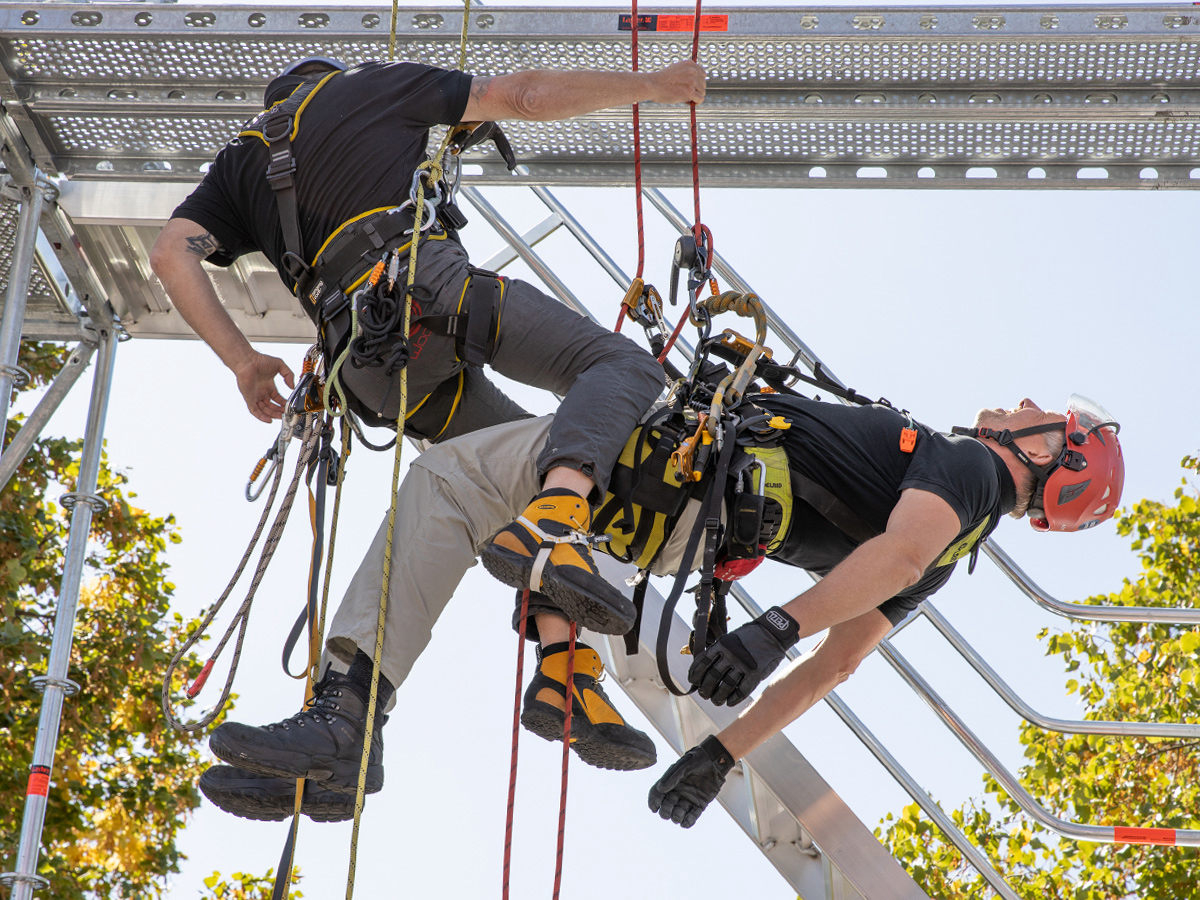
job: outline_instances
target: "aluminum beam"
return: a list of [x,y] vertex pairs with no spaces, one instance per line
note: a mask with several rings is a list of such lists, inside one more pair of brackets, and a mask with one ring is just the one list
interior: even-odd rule
[[19,467],[48,422],[84,371],[90,361],[95,350],[95,345],[90,343],[80,343],[74,349],[55,378],[10,444],[0,457],[0,491],[2,491]]
[[[1192,5],[988,8],[709,8],[700,59],[710,73],[710,97],[698,112],[706,183],[742,186],[1083,189],[1200,188],[1200,17]],[[41,167],[77,178],[193,182],[230,135],[259,108],[268,78],[296,56],[319,53],[357,62],[385,55],[389,23],[377,8],[268,7],[58,3],[33,5],[0,1],[0,95]],[[470,17],[470,69],[485,75],[533,66],[629,69],[629,26],[622,7],[568,10],[488,7]],[[632,163],[628,111],[615,109],[562,123],[508,123],[505,128],[531,173],[514,180],[489,149],[472,152],[467,179],[477,184],[628,185]],[[643,104],[647,185],[688,184],[690,151],[686,109]],[[397,47],[400,57],[451,67],[456,62],[462,10],[400,9]],[[648,11],[640,39],[643,69],[661,66],[689,53],[691,8]]]
[[[731,772],[718,800],[803,900],[839,897],[848,900],[923,900],[925,894],[783,734],[778,734],[748,756]],[[664,600],[652,585],[646,594],[639,654],[631,657],[625,654],[623,639],[592,634],[588,642],[599,649],[606,666],[630,698],[650,720],[678,754],[733,722],[739,711],[699,701],[694,695],[677,699],[663,686],[654,661],[654,624],[659,621]],[[624,581],[634,570],[601,553],[595,561],[607,579],[631,596],[632,590]],[[677,613],[672,620],[670,646],[683,646],[691,627]],[[669,661],[675,681],[685,683],[689,657],[672,654]]]
[[[9,407],[13,387],[23,385],[29,375],[17,366],[28,291],[34,265],[38,226],[44,199],[41,187],[36,184],[18,187],[21,196],[21,210],[12,255],[9,262],[9,275],[3,315],[0,325],[0,428],[6,427]],[[0,431],[0,448],[4,445],[5,431]]]

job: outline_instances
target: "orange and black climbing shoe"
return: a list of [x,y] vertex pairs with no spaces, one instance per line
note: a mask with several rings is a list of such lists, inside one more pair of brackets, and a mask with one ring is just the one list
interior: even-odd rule
[[591,510],[585,499],[567,489],[555,488],[540,493],[518,519],[498,533],[484,550],[481,559],[488,572],[510,587],[539,591],[560,608],[566,617],[595,632],[620,635],[629,631],[635,620],[635,609],[632,602],[604,579],[597,569],[591,556],[590,537]]
[[[571,746],[584,762],[597,767],[616,770],[634,770],[650,767],[657,761],[654,742],[644,733],[629,726],[616,710],[599,684],[604,668],[595,650],[577,642],[573,680],[574,688],[572,705]],[[568,644],[564,642],[538,649],[539,668],[525,693],[521,721],[527,730],[550,741],[562,741],[564,728],[565,688]]]

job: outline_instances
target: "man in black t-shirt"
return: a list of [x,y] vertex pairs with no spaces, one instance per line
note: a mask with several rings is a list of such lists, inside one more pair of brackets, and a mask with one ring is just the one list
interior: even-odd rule
[[[1116,514],[1125,473],[1115,422],[1098,406],[1074,394],[1066,415],[1043,410],[1026,398],[1015,409],[981,409],[972,428],[956,428],[952,436],[937,434],[887,408],[849,408],[780,399],[763,403],[792,419],[786,445],[791,471],[810,478],[855,513],[865,534],[853,538],[805,502],[798,502],[787,539],[773,557],[825,576],[809,590],[712,643],[691,665],[688,676],[700,696],[718,705],[740,703],[777,667],[797,639],[829,630],[817,647],[771,685],[729,727],[689,750],[650,790],[650,808],[664,818],[689,828],[719,791],[732,765],[795,719],[847,678],[897,623],[948,580],[958,560],[976,552],[1004,514],[1028,518],[1036,531],[1089,529]],[[907,453],[898,437],[908,427],[917,430],[915,446]]]
[[[509,378],[564,395],[558,414],[537,458],[538,480],[508,523],[503,523],[482,555],[487,569],[511,587],[529,586],[552,596],[581,625],[606,633],[625,633],[634,622],[633,604],[597,573],[586,538],[590,529],[589,495],[606,491],[608,476],[628,434],[662,390],[665,375],[655,359],[623,335],[612,333],[521,281],[471,270],[456,231],[463,223],[444,208],[414,224],[410,197],[417,168],[425,158],[431,126],[509,119],[554,120],[638,102],[701,103],[705,94],[705,72],[692,61],[679,62],[658,72],[529,71],[484,78],[413,63],[368,62],[349,68],[334,60],[315,58],[290,67],[266,88],[265,110],[219,153],[200,185],[177,209],[153,247],[151,263],[180,314],[232,372],[250,413],[264,422],[282,417],[284,400],[275,383],[276,375],[294,387],[293,374],[282,360],[253,350],[224,308],[200,263],[228,266],[252,250],[264,253],[320,329],[327,356],[326,375],[337,370],[349,410],[395,426],[401,410],[401,372],[407,376],[406,434],[435,442],[529,415],[482,375],[484,362]],[[414,230],[419,237],[410,339],[400,342],[409,244]],[[357,287],[383,258],[389,259],[389,294],[374,301]],[[544,560],[539,552],[547,533],[561,537]],[[566,625],[548,621],[548,634],[567,639]],[[486,310],[476,305],[480,283],[486,286]]]
[[[688,674],[701,696],[716,703],[738,703],[771,673],[797,638],[829,630],[823,644],[768,689],[734,725],[687,753],[655,787],[651,805],[666,817],[689,826],[717,793],[732,762],[767,739],[843,680],[905,614],[947,581],[958,560],[972,552],[1006,513],[1063,531],[1087,527],[1112,515],[1119,500],[1123,463],[1107,415],[1071,407],[1067,416],[1041,410],[1028,399],[1012,410],[981,410],[970,435],[941,435],[888,408],[848,408],[798,397],[761,395],[753,402],[792,424],[782,433],[793,482],[809,478],[854,511],[863,530],[850,536],[798,496],[787,535],[769,558],[826,575],[821,582],[787,603],[721,638],[699,655]],[[553,421],[546,417],[491,427],[432,448],[414,462],[398,496],[397,541],[406,548],[402,588],[389,605],[382,666],[389,698],[425,647],[435,622],[488,536],[536,478],[536,453]],[[621,721],[595,682],[602,670],[595,652],[581,643],[576,671],[574,749],[590,764],[638,769],[654,760],[653,743]],[[535,598],[540,668],[524,697],[523,725],[550,740],[563,731],[562,697],[550,683],[566,656],[553,624],[567,621],[548,598]],[[290,811],[295,768],[258,766],[259,778],[236,777],[224,766],[207,772],[200,785],[218,805],[244,816]],[[377,582],[369,577],[380,551],[375,547],[353,580],[330,626],[327,650],[353,671],[373,636]],[[697,564],[684,561],[694,508],[661,551],[653,572],[664,575]],[[311,809],[348,814],[348,803],[326,777],[306,799]],[[910,452],[902,447],[902,433],[911,428],[918,432]],[[213,749],[228,762],[240,763],[216,745]],[[247,727],[228,723],[219,732]]]

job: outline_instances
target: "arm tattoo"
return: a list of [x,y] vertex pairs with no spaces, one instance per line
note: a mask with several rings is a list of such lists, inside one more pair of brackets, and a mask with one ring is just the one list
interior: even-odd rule
[[221,249],[221,244],[210,232],[206,231],[202,236],[190,236],[186,238],[187,251],[203,259],[207,257]]
[[493,79],[494,78],[490,77],[476,77],[472,79],[469,92],[471,99],[478,103],[483,101],[490,89]]

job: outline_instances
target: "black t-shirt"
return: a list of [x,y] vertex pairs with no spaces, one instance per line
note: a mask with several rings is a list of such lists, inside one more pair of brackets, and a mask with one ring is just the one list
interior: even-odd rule
[[[296,190],[304,259],[311,262],[328,236],[348,219],[370,210],[401,204],[409,195],[413,171],[425,158],[429,127],[439,124],[458,124],[465,110],[472,76],[419,64],[368,62],[335,76],[323,85],[302,110],[292,150],[297,165]],[[291,286],[279,264],[286,249],[276,202],[265,177],[268,155],[267,145],[258,137],[235,138],[222,149],[198,188],[174,211],[172,218],[186,218],[209,230],[223,247],[207,261],[225,267],[244,254],[261,249]],[[274,80],[267,90],[268,104],[284,98],[305,79],[293,76]]]
[[[894,625],[948,580],[957,561],[994,530],[1016,492],[1004,462],[974,438],[943,435],[921,425],[914,453],[901,452],[899,440],[908,419],[896,411],[880,407],[854,407],[780,395],[755,398],[759,405],[792,421],[784,442],[790,468],[820,484],[853,510],[865,524],[882,534],[903,490],[913,488],[928,491],[945,500],[960,518],[961,532],[914,586],[884,602],[879,608]],[[772,558],[825,576],[859,545],[804,501],[796,498],[789,533]]]

